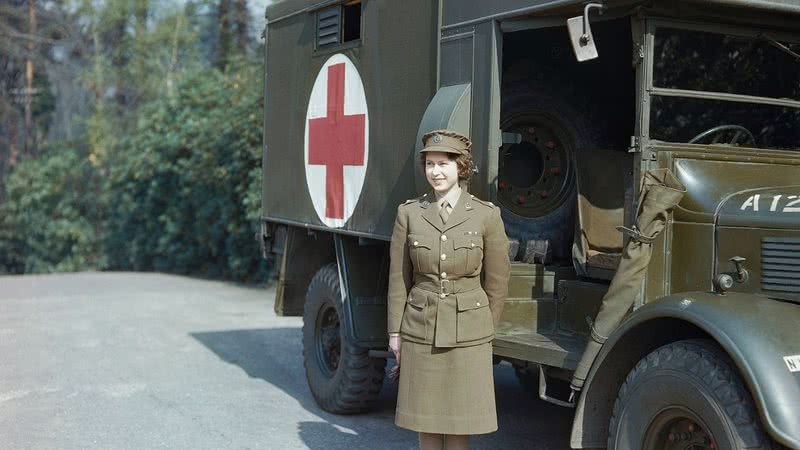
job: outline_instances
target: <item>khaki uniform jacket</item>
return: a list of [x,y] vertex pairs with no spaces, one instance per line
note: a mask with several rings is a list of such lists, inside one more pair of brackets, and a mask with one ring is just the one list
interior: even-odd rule
[[390,269],[388,295],[388,333],[401,333],[402,338],[410,341],[444,347],[461,347],[475,345],[491,341],[507,295],[510,266],[508,254],[508,241],[498,207],[470,195],[464,189],[445,224],[439,216],[433,192],[399,205],[390,248]]

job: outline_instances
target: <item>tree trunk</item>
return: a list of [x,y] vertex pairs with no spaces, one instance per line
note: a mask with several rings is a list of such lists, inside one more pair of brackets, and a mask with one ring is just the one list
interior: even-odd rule
[[[146,62],[148,57],[146,48],[147,22],[149,11],[149,0],[136,0],[134,12],[135,18],[135,38],[133,46],[134,78],[144,80],[148,78]],[[140,104],[141,98],[148,88],[141,84],[140,87],[132,92],[131,106],[135,108]]]
[[231,12],[231,0],[219,0],[217,14],[219,26],[215,66],[220,69],[224,69],[229,59],[232,47]]
[[9,149],[8,158],[7,173],[10,173],[16,166],[18,162],[19,154],[19,150],[17,147],[17,142],[18,138],[17,129],[18,120],[15,116],[13,119],[8,122],[9,130]]
[[177,65],[179,41],[179,37],[183,27],[183,14],[178,14],[176,18],[176,22],[173,34],[171,54],[168,69],[166,82],[167,90],[167,94],[169,98],[172,98],[174,94],[174,85],[175,73]]
[[235,9],[233,29],[236,49],[240,54],[244,54],[247,50],[249,22],[249,16],[247,0],[235,0]]
[[[33,39],[28,41],[27,48],[25,78],[25,82],[24,105],[25,109],[24,116],[25,131],[24,136],[24,151],[27,157],[33,153],[33,129],[32,106],[34,92],[33,91],[34,65],[33,58],[35,50],[35,44]],[[28,0],[28,34],[31,36],[36,36],[37,31],[36,12],[34,0]]]
[[245,54],[248,47],[249,13],[247,0],[219,0],[217,14],[219,24],[219,28],[215,66],[223,70],[234,54]]

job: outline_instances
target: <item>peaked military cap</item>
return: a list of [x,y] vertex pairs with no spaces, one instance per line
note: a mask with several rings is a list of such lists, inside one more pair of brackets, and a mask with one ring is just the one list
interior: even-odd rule
[[458,155],[470,153],[472,143],[467,137],[457,132],[449,130],[434,130],[425,134],[422,138],[423,147],[419,153],[430,152],[440,152],[457,154]]

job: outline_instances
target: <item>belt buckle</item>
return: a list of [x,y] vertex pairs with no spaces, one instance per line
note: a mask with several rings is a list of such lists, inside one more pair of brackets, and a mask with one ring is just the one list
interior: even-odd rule
[[[453,293],[453,280],[449,280],[443,279],[444,280],[440,280],[440,283],[441,293],[448,295]],[[447,283],[450,283],[449,288],[447,287]]]

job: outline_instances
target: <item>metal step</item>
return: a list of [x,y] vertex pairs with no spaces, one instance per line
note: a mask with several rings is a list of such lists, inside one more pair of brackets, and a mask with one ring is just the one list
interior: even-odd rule
[[556,303],[552,295],[549,297],[533,299],[529,298],[507,298],[505,303],[500,321],[497,328],[498,332],[509,334],[520,332],[546,332],[553,331],[555,327],[557,314]]
[[511,264],[511,276],[509,282],[509,292],[500,321],[496,329],[494,344],[494,354],[566,369],[574,370],[585,346],[585,336],[569,335],[559,331],[556,325],[558,313],[556,297],[556,283],[560,280],[574,278],[574,272],[571,267],[556,266],[550,269],[541,264],[531,264],[516,262]]
[[508,298],[518,298],[529,299],[543,297],[551,297],[555,292],[555,271],[547,270],[543,264],[530,264],[518,262],[511,262],[511,276],[509,282]]
[[493,343],[493,352],[497,355],[569,370],[575,370],[586,344],[586,338],[580,335],[566,335],[555,333],[540,334],[535,332],[518,330],[504,330],[498,327],[495,339]]

